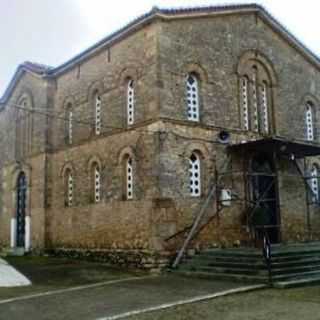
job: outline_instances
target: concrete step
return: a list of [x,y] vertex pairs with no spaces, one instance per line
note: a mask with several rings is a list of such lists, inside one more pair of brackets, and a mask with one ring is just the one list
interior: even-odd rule
[[311,271],[317,271],[317,269],[320,273],[320,265],[318,264],[316,265],[308,265],[296,267],[277,268],[273,268],[272,266],[272,275],[274,276],[284,274],[290,274],[294,273],[294,274],[306,272]]
[[272,244],[271,247],[273,251],[277,250],[281,251],[282,250],[294,249],[298,248],[298,249],[302,247],[302,248],[309,247],[319,247],[320,249],[320,241],[312,241],[308,242],[295,243],[283,244]]
[[206,262],[204,261],[219,262],[228,262],[232,263],[234,262],[251,263],[249,264],[257,263],[261,262],[262,258],[262,256],[255,258],[243,257],[233,256],[209,255],[205,253],[203,253],[187,259],[185,260],[186,262],[190,260],[195,261],[201,261]]
[[301,247],[297,248],[292,248],[285,250],[284,249],[278,250],[273,250],[271,249],[272,255],[273,257],[292,256],[290,255],[297,256],[301,256],[313,254],[314,255],[319,255],[320,257],[320,247]]
[[277,275],[273,275],[272,278],[275,282],[283,280],[290,280],[307,278],[315,276],[320,276],[320,270],[316,270],[312,271],[309,271],[297,273],[290,273]]
[[311,256],[313,257],[307,257],[303,259],[291,260],[286,260],[277,262],[273,261],[272,262],[272,267],[275,268],[282,268],[300,266],[311,265],[320,264],[320,259],[319,257],[315,257]]
[[284,256],[286,255],[277,256],[273,256],[273,253],[272,256],[272,262],[275,263],[287,262],[294,261],[302,261],[306,259],[316,258],[320,258],[320,257],[318,254],[308,253],[309,254],[299,255],[290,255]]
[[320,284],[320,276],[315,276],[313,277],[309,277],[301,279],[295,279],[283,281],[278,281],[273,283],[273,286],[276,288],[284,289],[285,288],[300,287],[304,286]]

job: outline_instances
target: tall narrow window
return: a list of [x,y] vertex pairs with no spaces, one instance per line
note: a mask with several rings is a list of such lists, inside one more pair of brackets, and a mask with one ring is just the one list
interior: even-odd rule
[[127,121],[128,125],[130,125],[134,124],[134,108],[135,100],[134,102],[135,97],[134,96],[134,80],[130,79],[127,84]]
[[193,74],[189,74],[187,78],[186,85],[186,92],[187,98],[186,96],[187,104],[187,110],[188,120],[193,121],[199,121],[199,94],[198,81],[197,77]]
[[309,101],[306,105],[305,117],[306,127],[306,137],[308,141],[313,141],[314,139],[314,134],[313,117],[313,106]]
[[30,98],[25,97],[17,104],[21,107],[16,111],[16,129],[15,127],[16,133],[16,141],[15,150],[17,159],[21,160],[24,157],[28,156],[31,152],[32,140],[32,124],[33,120],[32,115],[32,106]]
[[252,97],[253,115],[253,131],[259,132],[259,117],[258,106],[257,87],[257,67],[255,66],[253,66],[252,85]]
[[133,162],[131,157],[128,157],[126,161],[126,193],[127,199],[133,199]]
[[94,190],[94,202],[96,203],[100,202],[101,198],[101,178],[100,169],[97,163],[93,167],[93,172]]
[[72,144],[73,140],[73,114],[72,105],[70,104],[68,104],[66,112],[66,140],[68,144]]
[[199,197],[201,194],[201,173],[200,164],[201,166],[199,155],[195,152],[190,156],[189,161],[189,185],[190,195],[193,197]]
[[248,93],[248,78],[247,76],[243,76],[241,80],[241,88],[242,108],[242,112],[243,126],[245,130],[249,130],[249,112]]
[[261,109],[262,125],[264,133],[268,133],[269,131],[268,104],[268,89],[266,82],[264,81],[261,86],[260,88],[261,94]]
[[318,172],[318,168],[316,164],[313,164],[311,172],[311,187],[313,192],[312,196],[313,202],[318,202],[319,200],[319,181]]
[[261,56],[262,60],[255,59],[258,55],[254,54],[254,58],[245,59],[241,60],[238,69],[240,79],[239,84],[240,102],[239,107],[241,118],[242,127],[244,130],[248,130],[265,135],[270,134],[273,128],[272,117],[273,105],[272,107],[273,96],[272,89],[275,84],[276,79],[272,66],[265,64],[268,62]]
[[97,93],[96,93],[94,98],[95,100],[95,133],[96,135],[100,135],[101,131],[101,96]]
[[73,204],[73,177],[72,172],[71,170],[67,170],[66,175],[66,206],[71,207]]

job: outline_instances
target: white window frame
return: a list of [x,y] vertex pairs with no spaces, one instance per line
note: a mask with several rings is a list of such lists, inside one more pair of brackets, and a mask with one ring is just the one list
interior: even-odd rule
[[133,199],[133,161],[132,157],[128,157],[126,161],[126,196],[128,200]]
[[93,172],[94,178],[93,176],[94,186],[94,201],[95,203],[99,203],[101,200],[101,174],[100,169],[98,165],[99,164],[95,164],[93,168]]
[[306,133],[306,137],[307,141],[313,141],[314,139],[314,128],[313,109],[313,105],[309,102],[307,102],[306,106],[305,115]]
[[319,176],[318,178],[319,173],[319,169],[317,165],[315,164],[312,165],[311,174],[311,187],[313,192],[312,197],[313,202],[319,202]]
[[255,132],[259,132],[259,116],[258,103],[257,84],[257,67],[253,67],[252,86],[252,97],[253,115],[253,131]]
[[248,87],[249,81],[247,76],[243,76],[241,79],[241,95],[242,99],[241,102],[242,106],[241,110],[243,122],[243,128],[248,131],[250,129],[249,110],[248,90]]
[[68,171],[67,174],[67,206],[70,207],[73,205],[73,201],[74,183],[73,178],[72,171]]
[[186,90],[187,112],[187,117],[189,121],[193,121],[198,122],[200,117],[199,110],[199,82],[198,78],[195,74],[191,73],[189,73],[186,80]]
[[268,93],[268,87],[266,82],[264,80],[263,83],[261,87],[261,105],[262,123],[264,133],[269,133],[269,112]]
[[195,152],[193,152],[189,158],[189,188],[190,196],[193,197],[200,197],[201,195],[201,160],[199,155]]
[[96,135],[100,135],[101,131],[101,97],[99,93],[97,91],[94,97],[95,107],[95,133]]
[[68,143],[71,144],[72,144],[73,140],[73,113],[72,109],[68,109],[68,120],[67,118],[68,124]]
[[134,123],[134,118],[135,100],[134,79],[129,79],[127,83],[127,124],[129,125],[133,125]]

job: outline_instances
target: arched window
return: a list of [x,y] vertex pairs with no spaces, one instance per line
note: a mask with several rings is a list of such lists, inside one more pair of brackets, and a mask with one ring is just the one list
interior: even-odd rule
[[68,144],[72,144],[73,140],[73,112],[72,105],[70,102],[67,106],[66,111],[66,124],[65,131],[66,141]]
[[311,102],[307,102],[305,111],[305,115],[306,133],[306,139],[309,141],[313,141],[314,139],[314,131],[313,106]]
[[127,124],[130,125],[134,124],[134,106],[135,102],[134,91],[134,81],[133,79],[129,79],[127,83]]
[[268,96],[268,86],[266,82],[267,81],[263,81],[261,86],[260,87],[261,107],[261,112],[262,128],[265,133],[268,133],[269,131],[269,123]]
[[249,130],[263,134],[269,134],[272,130],[272,90],[273,84],[276,80],[273,70],[267,62],[267,61],[260,56],[257,58],[255,53],[251,55],[247,54],[239,63],[238,70],[240,78],[239,82],[240,86],[239,90],[240,94],[240,109],[242,128],[245,130]]
[[18,103],[19,107],[16,111],[16,143],[15,150],[17,159],[20,159],[30,154],[31,150],[32,142],[32,121],[33,123],[32,114],[32,107],[31,98],[25,94],[24,96]]
[[192,73],[191,73],[187,75],[186,84],[186,92],[187,110],[188,120],[193,121],[199,121],[199,92],[198,79],[196,75]]
[[96,163],[94,163],[92,167],[92,172],[93,190],[94,202],[96,203],[100,202],[101,198],[101,177],[100,168],[98,164]]
[[190,195],[193,197],[200,197],[201,193],[201,163],[199,155],[195,152],[193,152],[190,157],[189,160],[189,185]]
[[255,64],[252,68],[252,103],[253,109],[252,107],[253,113],[253,131],[259,132],[259,115],[258,104],[257,85],[257,74],[258,72],[257,67]]
[[65,173],[65,193],[66,199],[65,204],[67,207],[71,207],[73,204],[73,196],[74,186],[73,175],[71,169],[67,169]]
[[101,131],[101,97],[97,91],[94,96],[95,114],[95,133],[96,135],[100,135]]
[[319,202],[319,173],[318,166],[315,164],[312,165],[311,174],[311,187],[313,192],[312,197],[313,202]]
[[249,81],[247,76],[245,74],[244,78],[243,76],[240,83],[241,87],[241,99],[242,111],[241,109],[242,114],[243,126],[245,130],[249,130],[249,110],[248,91],[248,85]]
[[125,165],[126,173],[126,198],[129,199],[133,199],[133,161],[131,157],[129,155],[126,159]]

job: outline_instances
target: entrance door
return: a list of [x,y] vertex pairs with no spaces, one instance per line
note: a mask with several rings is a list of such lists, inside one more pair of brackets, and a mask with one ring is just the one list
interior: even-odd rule
[[18,178],[17,183],[17,210],[16,214],[17,222],[16,243],[17,247],[24,247],[25,245],[25,224],[26,206],[27,184],[25,173],[21,172]]
[[278,202],[277,191],[277,182],[273,162],[266,154],[262,154],[253,157],[251,162],[250,179],[251,201],[253,210],[251,217],[251,222],[255,230],[255,234],[256,240],[263,238],[263,232],[267,232],[271,243],[276,243],[280,241],[279,228],[279,222],[277,200]]

